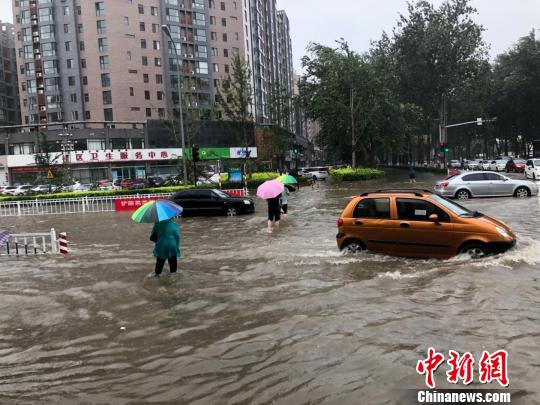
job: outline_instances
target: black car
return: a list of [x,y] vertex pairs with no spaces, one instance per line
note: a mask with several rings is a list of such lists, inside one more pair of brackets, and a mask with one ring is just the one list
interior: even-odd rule
[[254,213],[255,205],[252,199],[245,197],[232,197],[222,191],[214,189],[191,189],[181,191],[170,197],[174,202],[182,206],[184,215],[195,214],[201,215],[212,214],[224,214],[230,216],[234,216],[243,213]]

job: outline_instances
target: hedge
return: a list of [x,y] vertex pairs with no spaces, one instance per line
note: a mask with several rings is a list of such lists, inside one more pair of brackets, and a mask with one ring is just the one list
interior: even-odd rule
[[[187,186],[177,185],[179,186],[171,186],[150,188],[135,190],[97,190],[73,192],[69,192],[45,194],[18,196],[12,196],[0,197],[0,202],[11,201],[57,199],[87,197],[110,196],[122,196],[139,195],[161,193],[174,193],[184,189],[195,188],[193,185]],[[250,178],[247,183],[248,189],[255,189],[265,181],[279,176],[279,174],[272,172],[257,172],[251,174]],[[244,183],[231,183],[226,180],[222,180],[222,189],[235,189],[244,187]],[[216,188],[218,184],[200,184],[196,188]],[[299,178],[298,181],[305,181],[305,178]]]
[[[447,169],[434,167],[414,166],[414,170],[417,172],[425,172],[438,173],[442,173],[446,174],[447,173]],[[385,166],[383,167],[394,169],[409,170],[410,166],[406,166],[388,165],[390,166]]]
[[385,172],[381,170],[372,168],[343,168],[339,169],[331,169],[329,173],[333,181],[337,182],[346,181],[361,181],[381,178],[385,176]]

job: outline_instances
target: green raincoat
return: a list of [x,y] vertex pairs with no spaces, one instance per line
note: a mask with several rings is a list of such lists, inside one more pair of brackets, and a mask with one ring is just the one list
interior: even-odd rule
[[180,241],[180,230],[178,225],[171,219],[155,223],[152,230],[152,234],[157,234],[157,240],[154,247],[153,254],[156,257],[163,259],[167,259],[174,256],[180,257],[179,243]]

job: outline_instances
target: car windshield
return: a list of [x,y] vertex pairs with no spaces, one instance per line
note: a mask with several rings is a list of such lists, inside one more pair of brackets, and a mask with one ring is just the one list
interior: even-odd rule
[[230,196],[225,193],[219,190],[212,190],[214,193],[223,198],[230,198],[228,197]]
[[475,211],[472,211],[450,200],[445,198],[438,195],[432,195],[428,197],[440,204],[446,208],[450,210],[457,215],[461,217],[468,218],[478,217],[483,215]]

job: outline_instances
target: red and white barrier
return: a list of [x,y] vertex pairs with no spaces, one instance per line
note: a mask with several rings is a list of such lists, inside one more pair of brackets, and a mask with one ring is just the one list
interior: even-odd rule
[[248,190],[245,188],[241,189],[233,189],[221,190],[230,196],[233,197],[247,197],[248,195]]
[[58,239],[59,251],[62,254],[68,254],[68,246],[67,233],[65,232],[60,232],[59,235]]

